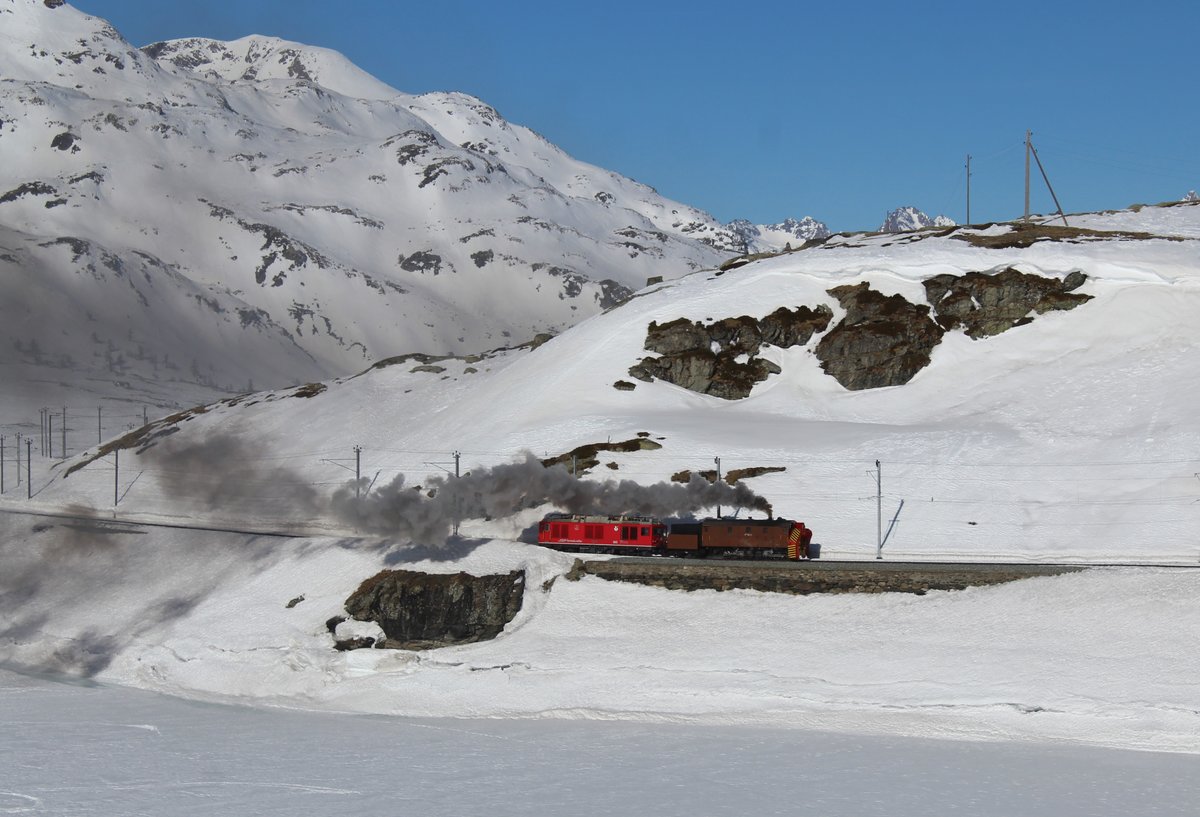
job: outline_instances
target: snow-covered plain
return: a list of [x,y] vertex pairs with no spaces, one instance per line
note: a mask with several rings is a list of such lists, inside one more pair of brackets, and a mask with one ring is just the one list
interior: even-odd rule
[[[786,726],[806,729],[976,740],[1032,739],[1177,752],[1200,752],[1200,718],[1195,695],[1200,653],[1193,649],[1200,622],[1196,593],[1200,574],[1189,568],[1104,569],[964,591],[909,595],[791,597],[747,591],[683,593],[586,578],[575,583],[562,578],[574,558],[521,543],[462,539],[436,550],[374,539],[299,539],[143,528],[4,513],[3,658],[6,665],[61,672],[211,701],[417,717],[557,718]],[[520,568],[527,572],[524,608],[495,641],[419,652],[368,649],[335,653],[326,625],[360,581],[386,567],[481,574]]]
[[1200,790],[1192,757],[1072,746],[956,742],[851,735],[782,728],[595,722],[383,718],[232,708],[101,686],[68,685],[0,671],[0,706],[7,715],[0,757],[0,814],[189,816],[193,815],[394,814],[447,815],[661,815],[820,815],[824,817],[906,817],[959,813],[982,817],[1190,816],[1200,809]]

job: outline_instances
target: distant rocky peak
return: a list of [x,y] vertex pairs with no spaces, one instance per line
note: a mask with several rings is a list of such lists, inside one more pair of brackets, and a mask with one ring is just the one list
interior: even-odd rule
[[788,246],[797,247],[807,241],[829,237],[831,233],[826,224],[809,216],[797,220],[790,217],[779,223],[767,225],[755,225],[744,219],[733,220],[726,226],[745,246],[744,252],[772,252],[781,250]]
[[955,226],[956,222],[942,214],[931,219],[927,214],[913,206],[905,206],[892,210],[888,214],[877,232],[892,233],[909,231],[932,227],[946,227]]
[[1189,202],[1200,201],[1200,197],[1195,190],[1190,190],[1182,199],[1182,201]]
[[788,233],[804,241],[820,238],[827,238],[831,234],[826,224],[809,216],[806,216],[798,220],[789,217],[782,222],[768,226],[771,230]]

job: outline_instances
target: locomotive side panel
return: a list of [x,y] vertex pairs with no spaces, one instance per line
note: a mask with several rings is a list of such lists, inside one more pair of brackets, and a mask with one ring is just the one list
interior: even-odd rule
[[538,525],[538,543],[549,547],[568,550],[601,549],[605,552],[634,551],[645,551],[666,546],[666,527],[661,522],[642,517],[605,517],[550,515]]
[[675,523],[670,526],[667,547],[669,551],[678,552],[688,552],[695,553],[700,549],[701,539],[701,525],[697,523]]
[[787,520],[709,520],[703,523],[702,539],[704,548],[724,550],[740,549],[745,550],[786,550],[792,523]]

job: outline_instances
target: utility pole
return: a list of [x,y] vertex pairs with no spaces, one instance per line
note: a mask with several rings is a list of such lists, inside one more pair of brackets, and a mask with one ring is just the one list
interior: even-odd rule
[[119,503],[119,449],[114,447],[114,509]]
[[62,458],[65,460],[67,456],[66,435],[67,431],[67,408],[64,404],[63,408],[61,432],[62,434],[62,452],[61,450]]
[[6,437],[0,434],[0,494],[4,493],[4,473],[5,469],[4,444]]
[[355,472],[356,476],[355,480],[356,490],[356,500],[361,498],[361,467],[361,446],[355,445],[353,449],[355,454]]
[[16,435],[16,443],[17,457],[16,461],[17,483],[18,487],[21,483],[21,453],[20,449],[21,445],[21,434],[19,431]]
[[882,515],[881,464],[879,460],[876,460],[877,497],[877,559],[882,559]]
[[101,406],[97,405],[97,427],[98,437],[97,441],[98,445],[102,443],[102,423]]
[[147,410],[146,406],[143,406],[143,426],[148,425],[148,417]]
[[27,492],[27,498],[31,500],[32,494],[31,465],[30,466],[32,439],[27,437],[26,442],[27,452],[26,463],[27,475],[26,473]]
[[[716,479],[715,484],[721,482],[721,457],[714,457],[714,462],[716,465]],[[721,507],[718,503],[717,508],[717,519],[721,519]]]
[[48,452],[47,456],[52,459],[53,457],[52,449],[53,433],[52,435],[53,415],[47,411],[47,446]]
[[[454,474],[456,480],[460,478],[460,461],[461,455],[460,451],[456,450],[453,453],[455,464],[455,470]],[[457,536],[459,532],[458,503],[458,498],[455,499],[453,535]]]
[[1051,194],[1053,200],[1057,209],[1058,213],[1064,222],[1064,226],[1069,226],[1067,220],[1042,164],[1035,148],[1030,142],[1030,147],[1041,174]]
[[1025,163],[1024,186],[1024,215],[1023,220],[1027,222],[1030,217],[1030,167],[1031,137],[1031,130],[1027,130],[1025,144]]
[[971,155],[967,153],[966,160],[966,225],[971,226],[970,204],[971,198]]

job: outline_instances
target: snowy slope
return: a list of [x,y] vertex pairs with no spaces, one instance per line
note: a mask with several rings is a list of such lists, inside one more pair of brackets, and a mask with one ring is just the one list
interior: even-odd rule
[[[44,355],[73,362],[75,379],[98,382],[114,373],[94,363],[112,348],[127,361],[127,373],[102,396],[162,404],[159,392],[139,390],[135,381],[156,377],[137,349],[149,335],[177,333],[172,317],[189,312],[188,356],[178,378],[210,400],[221,393],[348,374],[391,354],[477,351],[523,342],[540,332],[557,332],[627,297],[651,276],[672,277],[728,259],[737,240],[707,214],[663,198],[644,185],[573,159],[526,128],[508,123],[481,101],[462,94],[405,95],[392,90],[330,51],[260,36],[229,43],[188,39],[135,50],[109,25],[65,5],[51,7],[37,0],[0,0],[0,147],[17,160],[0,164],[0,262],[5,283],[26,259],[63,265],[71,287],[48,289],[31,314],[20,313],[8,288],[0,295],[0,346],[30,341],[13,330],[21,318],[88,331],[46,332],[37,339]],[[112,288],[146,289],[144,275],[115,282],[117,265],[171,270],[124,320],[86,307],[109,300]],[[19,368],[5,373],[11,381],[29,385],[38,375]],[[52,249],[66,242],[88,250],[67,255]],[[246,352],[231,362],[230,348]]]
[[[602,457],[599,473],[653,484],[683,469],[704,470],[719,456],[725,470],[761,466],[786,468],[751,480],[781,515],[806,519],[831,556],[874,556],[878,519],[873,463],[882,460],[885,523],[905,501],[886,551],[897,556],[1109,560],[1168,559],[1194,563],[1199,429],[1192,418],[1200,369],[1193,315],[1200,306],[1200,258],[1196,237],[1200,205],[1091,216],[1094,224],[1165,237],[1038,241],[1027,247],[993,248],[970,244],[963,235],[1003,235],[1008,226],[898,242],[888,235],[836,237],[822,245],[719,273],[700,273],[653,288],[620,308],[593,318],[533,351],[519,350],[481,360],[402,361],[335,384],[316,396],[263,395],[190,418],[174,440],[200,442],[213,429],[254,440],[265,454],[287,456],[299,482],[322,483],[340,476],[324,459],[364,447],[363,468],[384,483],[401,472],[413,483],[444,470],[453,450],[464,452],[463,470],[512,461],[526,451],[547,458],[583,445],[652,436],[663,448]],[[613,388],[643,356],[648,323],[767,315],[782,306],[828,306],[837,316],[843,311],[828,289],[865,281],[880,292],[923,303],[922,281],[930,276],[1012,268],[1056,279],[1082,271],[1090,301],[1069,312],[1051,312],[997,336],[973,339],[954,329],[934,348],[930,364],[904,386],[849,392],[822,370],[809,345],[763,352],[781,369],[741,400],[721,400],[662,382],[636,383],[632,392]],[[193,510],[185,496],[162,497],[146,479],[121,503],[125,510],[169,514]],[[89,467],[45,487],[46,501],[89,501],[89,480],[103,486],[110,477]],[[496,521],[489,533],[510,536],[521,529]],[[307,516],[320,521],[325,510],[314,505]],[[244,511],[266,519],[267,508]]]
[[[197,532],[167,533],[3,515],[6,616],[0,659],[19,666],[48,667],[191,697],[358,712],[497,717],[580,717],[749,723],[980,740],[1030,738],[1196,753],[1195,652],[1186,649],[1200,626],[1195,528],[1200,342],[1192,317],[1200,307],[1200,205],[1089,215],[1090,229],[1124,231],[1004,247],[975,246],[966,237],[1002,238],[1015,228],[1005,224],[935,236],[854,235],[724,272],[702,272],[658,286],[538,347],[471,359],[408,358],[312,389],[260,393],[151,425],[113,471],[113,456],[35,460],[33,500],[9,491],[8,509],[91,507],[102,515],[190,524],[288,527],[326,535],[296,540]],[[748,592],[688,593],[561,578],[574,558],[518,542],[546,507],[524,508],[520,484],[495,487],[516,497],[510,513],[463,521],[463,539],[414,544],[404,535],[361,536],[326,501],[354,470],[357,445],[372,498],[398,475],[427,487],[460,464],[472,476],[530,451],[539,457],[647,433],[663,448],[605,455],[590,481],[622,476],[646,485],[684,468],[776,466],[787,470],[749,480],[784,515],[802,518],[816,531],[823,558],[873,559],[876,518],[874,462],[882,460],[885,514],[906,502],[884,557],[1161,562],[1179,567],[1097,571],[949,594],[793,598]],[[864,280],[883,292],[920,299],[925,277],[1011,267],[1060,278],[1081,270],[1091,302],[984,339],[948,332],[927,367],[904,386],[850,392],[821,371],[808,347],[768,351],[781,370],[739,402],[703,396],[660,381],[613,389],[640,356],[649,321],[768,314],[782,304],[840,306],[828,289]],[[333,653],[325,626],[357,584],[384,566],[444,572],[527,570],[525,606],[496,641],[419,653],[380,649]],[[44,581],[46,559],[56,559],[55,581]]]

